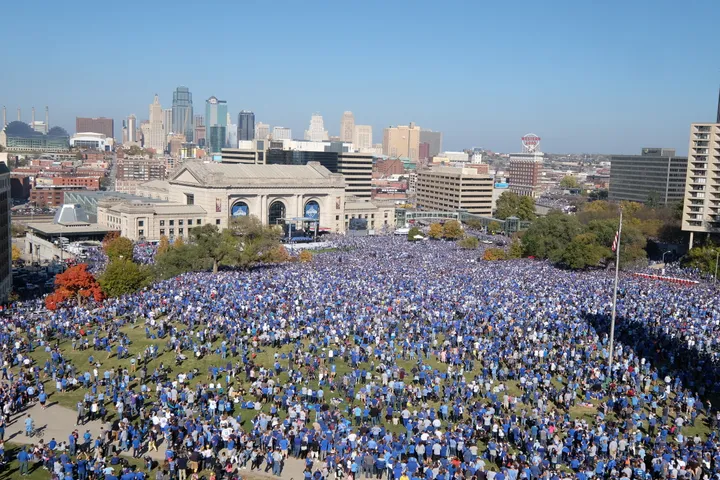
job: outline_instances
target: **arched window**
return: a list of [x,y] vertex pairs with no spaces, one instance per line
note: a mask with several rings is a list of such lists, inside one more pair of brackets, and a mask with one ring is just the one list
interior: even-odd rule
[[320,213],[320,208],[318,202],[314,200],[310,200],[305,204],[304,213],[304,217],[314,220],[318,220]]
[[234,217],[246,216],[249,215],[249,207],[245,202],[239,201],[234,204],[231,208],[231,215]]
[[269,212],[268,222],[270,225],[281,224],[285,224],[284,220],[286,212],[285,205],[280,201],[275,201],[270,205]]

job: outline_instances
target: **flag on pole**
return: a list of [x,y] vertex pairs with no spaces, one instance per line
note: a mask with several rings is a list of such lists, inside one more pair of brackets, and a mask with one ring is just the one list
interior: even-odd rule
[[617,246],[619,234],[619,231],[616,231],[616,236],[615,234],[614,240],[612,246],[612,250],[614,253],[617,249]]

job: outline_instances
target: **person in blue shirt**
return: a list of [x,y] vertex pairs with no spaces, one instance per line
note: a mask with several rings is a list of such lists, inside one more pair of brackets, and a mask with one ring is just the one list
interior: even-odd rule
[[17,455],[17,459],[19,463],[19,473],[24,476],[28,475],[29,471],[28,464],[29,456],[24,446]]

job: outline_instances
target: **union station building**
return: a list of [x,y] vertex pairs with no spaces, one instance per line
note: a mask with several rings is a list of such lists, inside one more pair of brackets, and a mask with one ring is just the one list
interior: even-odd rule
[[110,198],[97,203],[97,223],[136,241],[158,241],[162,235],[169,238],[188,237],[190,228],[210,223],[221,229],[227,228],[232,217],[254,215],[265,224],[293,223],[298,228],[318,227],[320,231],[343,233],[348,229],[350,220],[360,218],[367,220],[367,229],[374,230],[395,227],[394,206],[381,206],[346,195],[344,175],[333,173],[316,162],[300,165],[227,164],[202,161],[192,161],[186,163],[166,181],[153,181],[139,187],[137,193],[149,201]]

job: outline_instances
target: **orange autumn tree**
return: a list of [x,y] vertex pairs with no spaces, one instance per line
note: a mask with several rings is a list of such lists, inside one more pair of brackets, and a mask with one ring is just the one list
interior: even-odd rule
[[57,308],[59,304],[70,299],[76,299],[79,305],[91,297],[97,301],[103,300],[104,295],[100,286],[93,275],[87,271],[87,264],[80,264],[70,268],[63,273],[55,277],[56,290],[51,294],[47,296],[45,302],[48,309],[53,310]]

